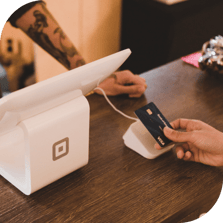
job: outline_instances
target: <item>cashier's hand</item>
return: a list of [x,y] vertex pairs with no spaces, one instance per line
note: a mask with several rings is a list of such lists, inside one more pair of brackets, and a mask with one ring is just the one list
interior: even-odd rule
[[[176,147],[176,153],[178,158],[187,161],[194,161],[213,166],[223,166],[223,133],[219,131],[207,124],[201,121],[195,120],[182,119],[178,119],[171,123],[173,129],[166,127],[164,129],[164,133],[166,137],[175,142],[183,143]],[[186,130],[186,132],[180,132],[175,130],[182,129]],[[156,149],[161,149],[161,147],[157,144],[155,144]]]
[[[115,72],[108,78],[101,83],[98,87],[102,88],[108,96],[115,96],[121,94],[128,94],[130,98],[131,97],[135,97],[137,98],[142,96],[142,95],[145,91],[147,87],[145,80],[145,79],[137,75],[134,75],[131,71],[127,70],[116,72]],[[102,93],[101,91],[96,89],[95,92],[99,94],[103,94]]]

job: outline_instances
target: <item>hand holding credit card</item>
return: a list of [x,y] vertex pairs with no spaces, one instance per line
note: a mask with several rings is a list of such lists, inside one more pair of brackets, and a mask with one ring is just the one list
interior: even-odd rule
[[140,120],[144,125],[150,133],[158,143],[161,147],[164,147],[173,141],[170,140],[164,135],[163,130],[164,127],[167,126],[170,128],[172,128],[172,127],[165,117],[163,115],[152,101],[151,103],[150,103],[135,111],[135,113]]

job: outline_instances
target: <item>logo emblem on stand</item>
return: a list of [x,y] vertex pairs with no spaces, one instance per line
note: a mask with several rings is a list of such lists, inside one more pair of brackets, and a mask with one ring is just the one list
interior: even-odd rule
[[69,153],[69,138],[67,137],[59,141],[57,141],[57,142],[53,144],[53,161],[55,161],[65,156]]

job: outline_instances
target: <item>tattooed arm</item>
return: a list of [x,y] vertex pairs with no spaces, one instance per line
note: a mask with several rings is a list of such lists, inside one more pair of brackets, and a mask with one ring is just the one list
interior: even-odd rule
[[[48,11],[44,2],[40,2],[36,3],[32,3],[35,4],[30,8],[16,20],[15,25],[21,29],[40,46],[50,54],[61,63],[69,70],[85,64],[85,63],[82,57],[75,48],[72,43],[62,30],[57,22],[53,17],[49,11]],[[144,92],[147,86],[144,79],[137,75],[135,75],[130,71],[123,71],[119,72],[115,72],[115,78],[108,78],[98,86],[104,89],[105,93],[108,95],[112,95],[127,94],[131,97],[140,97]],[[101,94],[100,90],[95,93]],[[131,86],[127,85],[131,84]]]
[[62,64],[69,70],[85,64],[85,62],[82,57],[75,48],[72,43],[60,27],[56,20],[53,17],[46,7],[45,3],[39,2],[27,11],[19,18],[18,18],[16,22],[16,26],[21,29],[32,39],[41,47],[45,50]]

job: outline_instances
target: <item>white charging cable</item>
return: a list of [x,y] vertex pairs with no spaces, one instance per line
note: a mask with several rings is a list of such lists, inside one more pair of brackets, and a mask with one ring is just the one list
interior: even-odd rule
[[97,87],[93,90],[100,90],[103,94],[105,98],[110,105],[114,110],[122,115],[127,118],[133,120],[138,121],[138,119],[127,115],[121,111],[116,108],[111,102],[108,98],[106,94],[102,88],[98,87]]

